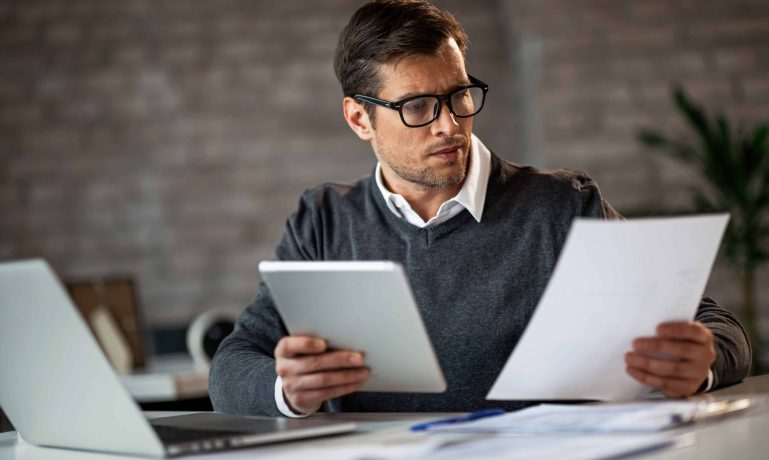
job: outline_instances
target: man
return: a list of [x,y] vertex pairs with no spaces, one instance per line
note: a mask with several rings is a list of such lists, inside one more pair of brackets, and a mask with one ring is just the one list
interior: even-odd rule
[[[351,185],[327,184],[305,192],[275,253],[279,260],[396,260],[404,266],[449,386],[444,394],[375,393],[356,392],[370,375],[363,356],[355,351],[329,350],[322,338],[289,336],[263,283],[255,301],[242,313],[235,330],[221,345],[211,365],[210,392],[215,409],[225,412],[271,415],[304,416],[322,408],[333,411],[470,411],[494,405],[517,410],[527,402],[489,402],[484,398],[521,335],[548,282],[573,217],[620,218],[602,198],[596,184],[587,175],[563,170],[549,171],[515,165],[501,160],[472,135],[473,116],[482,109],[488,86],[468,74],[464,64],[468,38],[454,17],[423,1],[375,1],[358,9],[341,35],[334,65],[344,93],[344,118],[358,137],[372,145],[378,164],[372,176]],[[744,332],[733,316],[705,298],[694,321],[659,325],[656,336],[635,338],[625,360],[629,375],[671,397],[681,397],[741,380],[747,374],[751,352]]]

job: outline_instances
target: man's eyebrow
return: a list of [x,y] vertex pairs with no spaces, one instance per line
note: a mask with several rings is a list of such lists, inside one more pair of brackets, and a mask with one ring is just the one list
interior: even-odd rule
[[414,92],[409,92],[398,96],[395,100],[397,101],[412,97],[413,96],[418,96],[427,94],[428,93]]
[[[412,91],[413,92],[408,92],[400,95],[395,98],[394,101],[398,101],[412,97],[416,96],[429,95],[436,95],[433,93],[428,93]],[[472,84],[469,79],[464,82],[456,84],[448,91],[442,94],[447,94],[452,92],[456,90]]]

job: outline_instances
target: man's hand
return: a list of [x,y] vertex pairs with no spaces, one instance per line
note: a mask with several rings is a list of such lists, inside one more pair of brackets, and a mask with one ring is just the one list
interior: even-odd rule
[[370,375],[369,368],[362,367],[364,363],[362,353],[351,351],[327,351],[327,345],[324,340],[306,336],[288,336],[281,339],[275,348],[276,372],[282,378],[284,396],[289,406],[294,412],[308,414],[317,411],[325,400],[354,392],[363,385]]
[[656,337],[646,337],[638,338],[633,341],[633,351],[626,354],[625,359],[628,374],[637,380],[662,392],[665,396],[675,398],[686,397],[695,393],[707,378],[709,370],[716,357],[713,334],[703,323],[696,322],[671,322],[658,325]]

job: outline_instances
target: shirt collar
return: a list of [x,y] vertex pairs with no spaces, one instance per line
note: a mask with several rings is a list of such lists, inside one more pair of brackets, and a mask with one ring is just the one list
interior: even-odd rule
[[[489,149],[472,133],[471,140],[470,162],[466,178],[458,194],[442,205],[452,201],[456,202],[469,211],[472,216],[479,222],[481,221],[490,171],[491,155]],[[389,191],[384,184],[381,171],[381,165],[378,161],[375,171],[375,178],[377,186],[382,194],[389,209],[398,216],[402,217],[398,204],[409,205],[403,196]]]

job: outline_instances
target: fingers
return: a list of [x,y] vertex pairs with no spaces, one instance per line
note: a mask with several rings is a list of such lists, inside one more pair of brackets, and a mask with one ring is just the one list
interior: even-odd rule
[[302,413],[311,413],[317,410],[325,400],[340,397],[358,390],[365,382],[365,380],[359,382],[316,390],[305,391],[294,394],[290,397],[285,393],[291,407]]
[[309,374],[303,374],[286,377],[283,381],[283,391],[285,400],[294,411],[307,414],[317,411],[325,400],[348,394],[357,390],[364,384],[370,375],[370,371],[366,368],[358,368],[349,370],[325,371]]
[[291,375],[305,374],[327,370],[343,369],[348,368],[356,368],[362,366],[364,361],[362,356],[359,352],[343,351],[342,350],[312,355],[307,355],[290,358],[276,359],[276,371],[279,376],[284,377]]
[[640,382],[659,390],[667,397],[674,398],[681,398],[689,396],[695,393],[699,388],[704,380],[696,381],[688,379],[681,379],[666,377],[661,377],[651,373],[635,368],[628,366],[626,369],[627,373]]
[[650,355],[662,355],[670,357],[673,360],[679,360],[710,361],[708,367],[715,358],[715,348],[710,344],[673,339],[655,338],[638,338],[633,341],[633,350],[638,353]]
[[363,385],[370,376],[370,370],[364,367],[364,356],[359,352],[344,350],[328,351],[328,346],[324,340],[307,336],[286,336],[279,341],[274,351],[276,373],[281,377],[285,401],[294,411],[308,414],[316,411],[326,399],[338,397],[355,391]]
[[285,380],[283,384],[284,391],[288,393],[294,393],[319,390],[328,389],[334,387],[350,385],[365,382],[371,372],[366,368],[358,368],[356,369],[337,371],[329,371],[303,375],[299,378],[289,379]]
[[716,356],[713,334],[700,322],[671,322],[660,324],[657,328],[658,336],[638,338],[633,341],[633,351],[624,355],[628,374],[642,383],[659,390],[668,397],[679,397],[688,396],[695,393],[707,378],[709,370],[715,360]]
[[662,377],[670,377],[678,379],[691,379],[693,380],[701,378],[703,372],[707,375],[708,366],[704,366],[695,361],[685,360],[677,360],[673,361],[666,359],[659,359],[636,353],[627,353],[625,357],[625,361],[628,366],[640,370]]
[[327,346],[324,340],[308,336],[286,336],[279,341],[274,351],[276,358],[290,358],[297,355],[322,353],[326,350]]
[[657,336],[664,338],[668,338],[680,340],[687,340],[698,343],[705,344],[713,340],[712,333],[706,326],[699,322],[694,321],[692,322],[672,322],[662,323],[657,326]]

